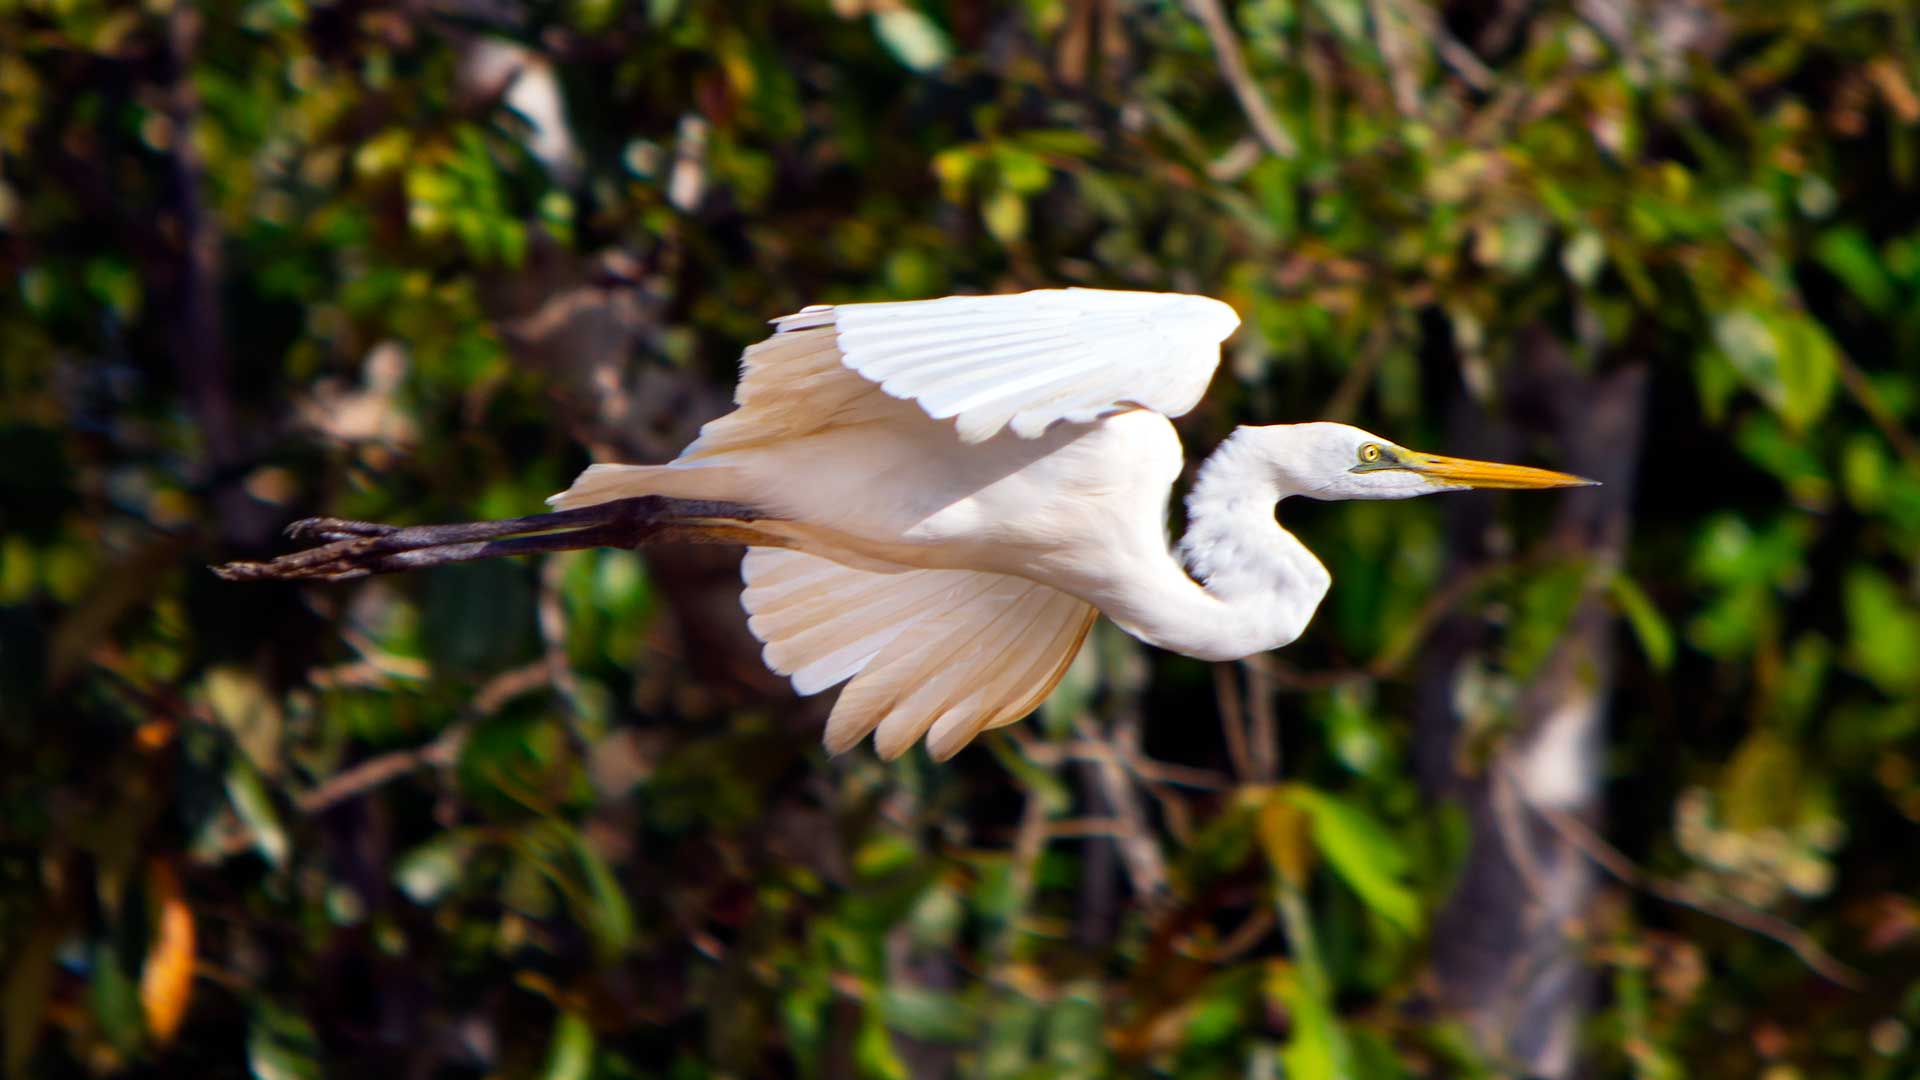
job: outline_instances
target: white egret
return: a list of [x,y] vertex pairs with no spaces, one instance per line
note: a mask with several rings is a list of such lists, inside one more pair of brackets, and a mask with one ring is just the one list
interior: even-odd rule
[[1174,550],[1167,543],[1167,500],[1184,458],[1169,417],[1187,413],[1201,398],[1238,317],[1228,305],[1198,296],[1078,289],[814,307],[774,321],[774,335],[746,350],[734,411],[705,425],[696,441],[665,466],[593,465],[550,503],[564,510],[645,495],[746,505],[754,521],[712,519],[710,526],[746,540],[743,600],[767,664],[807,695],[847,682],[829,718],[824,741],[837,754],[873,732],[879,754],[892,759],[923,737],[936,760],[950,756],[986,729],[1021,720],[1055,688],[1100,612],[1143,642],[1205,660],[1235,659],[1288,644],[1300,635],[1331,584],[1327,569],[1274,518],[1282,499],[1395,499],[1465,488],[1551,488],[1592,483],[1560,472],[1421,454],[1344,423],[1240,427],[1202,464],[1187,500],[1189,527]]

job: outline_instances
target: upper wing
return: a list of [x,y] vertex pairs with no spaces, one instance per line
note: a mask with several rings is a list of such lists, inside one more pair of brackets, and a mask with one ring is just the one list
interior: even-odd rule
[[1238,325],[1238,316],[1223,302],[1192,295],[1068,288],[1011,294],[813,307],[775,321],[780,334],[831,326],[842,362],[895,397],[916,401],[933,419],[954,418],[963,441],[982,442],[1007,427],[1023,438],[1036,437],[1057,420],[1087,421],[1120,408],[1138,406],[1176,417],[1199,402],[1220,359],[1219,345]]

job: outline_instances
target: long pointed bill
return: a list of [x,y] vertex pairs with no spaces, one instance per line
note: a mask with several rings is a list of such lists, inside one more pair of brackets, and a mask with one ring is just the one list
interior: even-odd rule
[[1401,467],[1446,483],[1476,488],[1511,489],[1534,489],[1599,485],[1597,481],[1565,473],[1523,466],[1449,457],[1404,450]]

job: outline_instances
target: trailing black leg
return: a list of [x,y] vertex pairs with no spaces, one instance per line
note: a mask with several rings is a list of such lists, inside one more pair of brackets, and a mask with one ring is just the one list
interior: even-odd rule
[[318,544],[265,562],[232,562],[213,567],[214,572],[227,580],[244,581],[309,579],[338,580],[489,558],[598,547],[631,548],[653,543],[774,542],[753,533],[747,525],[763,516],[743,504],[643,496],[581,508],[501,520],[404,527],[332,518],[307,518],[288,527],[288,536]]

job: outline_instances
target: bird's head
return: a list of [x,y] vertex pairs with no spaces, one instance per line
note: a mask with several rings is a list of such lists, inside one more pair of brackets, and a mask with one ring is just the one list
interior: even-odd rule
[[1438,492],[1476,488],[1529,489],[1588,486],[1598,483],[1578,476],[1530,467],[1450,457],[1406,449],[1387,439],[1350,425],[1328,422],[1250,428],[1277,471],[1284,491],[1323,500],[1400,499]]

